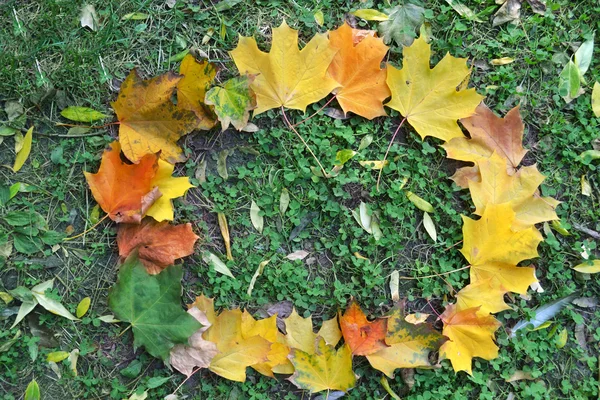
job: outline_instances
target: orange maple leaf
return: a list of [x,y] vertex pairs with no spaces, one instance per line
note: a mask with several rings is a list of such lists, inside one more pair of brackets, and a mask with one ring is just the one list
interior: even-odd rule
[[346,310],[344,314],[339,316],[339,321],[342,333],[345,341],[349,346],[353,355],[368,355],[376,352],[384,348],[388,347],[385,343],[385,339],[387,331],[387,319],[377,319],[371,322],[369,322],[357,302],[353,300]]
[[350,111],[369,119],[387,115],[383,107],[383,102],[391,93],[386,82],[387,69],[379,67],[389,48],[383,42],[382,38],[376,38],[373,31],[368,31],[352,29],[346,22],[336,30],[329,32],[329,37],[331,46],[339,49],[333,59],[328,71],[332,78],[339,82],[341,87],[335,90],[337,100],[345,113]]
[[120,123],[119,132],[119,139],[126,157],[136,164],[144,155],[159,152],[161,158],[173,164],[177,162],[186,161],[183,152],[176,142],[184,135],[188,133],[198,126],[199,121],[194,112],[179,107],[171,102],[171,98],[179,81],[183,78],[172,72],[167,73],[147,80],[142,80],[134,68],[122,84],[117,100],[111,104],[116,113]]
[[144,265],[149,274],[158,274],[165,268],[174,264],[175,260],[179,258],[185,257],[193,253],[195,243],[199,238],[192,230],[191,223],[176,225],[172,225],[165,221],[161,222],[157,222],[151,218],[145,218],[141,224],[126,224],[120,225],[117,237],[117,242],[119,250],[119,254],[122,261],[135,249],[138,248],[138,255],[140,260]]
[[[459,137],[450,140],[442,146],[446,151],[448,158],[475,163],[480,160],[489,157],[495,152],[507,162],[507,172],[511,175],[515,173],[518,166],[527,152],[522,146],[522,142],[524,126],[520,114],[518,106],[509,111],[504,118],[498,117],[482,102],[477,108],[474,115],[460,120],[470,134],[471,138]],[[466,167],[458,170],[452,179],[460,186],[466,188],[469,180],[478,180],[478,168]]]
[[99,169],[96,174],[84,172],[87,181],[94,197],[100,206],[109,216],[113,220],[120,223],[139,223],[145,213],[150,207],[161,195],[157,188],[151,187],[151,182],[157,171],[158,165],[158,156],[154,154],[149,154],[141,158],[138,164],[130,164],[123,161],[121,157],[121,145],[115,141],[104,151]]

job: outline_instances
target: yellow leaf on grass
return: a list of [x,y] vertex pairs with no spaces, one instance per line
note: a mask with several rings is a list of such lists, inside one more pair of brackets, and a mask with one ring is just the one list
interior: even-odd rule
[[600,260],[594,260],[592,261],[587,261],[576,266],[572,268],[579,272],[584,273],[591,274],[600,272]]
[[337,352],[334,347],[326,344],[324,339],[320,338],[318,342],[317,349],[311,353],[305,352],[299,349],[293,349],[290,359],[295,369],[295,373],[288,379],[293,383],[300,388],[308,390],[312,393],[319,392],[325,390],[338,390],[346,392],[355,385],[356,379],[352,369],[352,358],[351,351],[347,345],[342,346]]
[[22,147],[17,154],[14,162],[13,171],[16,172],[20,170],[28,158],[31,150],[32,144],[32,140],[33,126],[29,128],[29,129],[25,135]]
[[157,187],[162,196],[158,198],[148,210],[145,215],[153,217],[158,222],[167,220],[172,221],[174,218],[172,199],[184,196],[188,189],[195,187],[191,185],[187,176],[181,177],[173,177],[174,165],[159,159],[156,175],[151,179],[151,187]]
[[76,309],[76,314],[77,318],[81,318],[82,317],[86,314],[89,309],[91,302],[91,298],[89,297],[85,297],[85,298],[81,300]]
[[591,99],[592,107],[593,112],[596,117],[600,118],[600,83],[596,81],[593,87]]
[[136,70],[132,70],[123,83],[116,101],[111,104],[117,115],[119,122],[119,140],[125,155],[130,161],[137,163],[147,154],[160,153],[161,158],[172,163],[184,161],[185,157],[181,148],[177,145],[177,141],[184,135],[196,128],[198,124],[198,119],[194,113],[177,106],[171,102],[171,98],[177,85],[183,77],[171,72],[146,80],[142,80]]
[[478,307],[462,310],[458,310],[455,304],[449,304],[444,313],[440,317],[444,323],[443,333],[449,340],[440,347],[440,358],[450,360],[455,371],[465,371],[471,375],[472,357],[479,357],[488,360],[495,359],[498,355],[498,348],[494,341],[494,332],[502,325],[493,316],[483,313],[478,313]]
[[210,130],[216,123],[216,122],[209,107],[204,104],[206,93],[214,79],[216,75],[216,69],[214,65],[206,60],[202,61],[197,61],[193,55],[189,54],[183,58],[180,67],[179,74],[183,76],[177,84],[177,96],[178,106],[183,109],[193,111],[198,118],[198,123],[196,129]]
[[545,178],[537,169],[535,165],[520,168],[515,174],[509,175],[506,170],[506,161],[495,152],[488,158],[481,159],[476,162],[481,176],[480,182],[470,181],[469,188],[473,202],[476,208],[475,214],[482,215],[487,204],[497,204],[508,203],[516,213],[516,218],[513,227],[517,229],[543,222],[558,219],[555,209],[560,202],[550,197],[543,198],[539,195],[538,188]]
[[57,363],[64,360],[68,357],[69,357],[69,353],[65,351],[59,351],[55,352],[52,352],[47,355],[46,361],[50,362],[55,362]]
[[325,321],[317,334],[314,333],[312,319],[311,317],[303,318],[293,309],[291,314],[284,320],[286,328],[285,342],[289,347],[299,349],[309,354],[313,353],[315,349],[315,341],[318,335],[325,339],[327,344],[335,346],[339,341],[342,335],[337,322],[337,317]]
[[471,283],[475,283],[482,280],[493,279],[495,284],[501,286],[508,291],[525,294],[529,285],[537,281],[532,267],[516,267],[518,263],[523,260],[538,257],[537,246],[542,239],[541,235],[533,226],[516,231],[512,230],[516,215],[509,204],[488,204],[481,218],[476,221],[463,216],[463,246],[460,251],[471,265],[470,272]]
[[456,295],[456,302],[457,310],[463,310],[476,307],[480,307],[480,312],[485,314],[492,313],[496,313],[511,308],[504,302],[504,296],[507,291],[501,287],[492,283],[492,279],[486,279],[469,284],[460,290]]
[[284,20],[278,28],[273,28],[272,45],[269,53],[260,51],[254,38],[240,36],[237,47],[230,53],[238,69],[241,74],[258,74],[251,86],[257,97],[257,107],[254,112],[255,116],[269,109],[283,107],[305,111],[307,106],[323,98],[340,85],[328,75],[327,70],[337,50],[331,47],[325,34],[317,34],[310,40],[302,50],[298,50],[298,31],[291,29]]
[[332,78],[339,82],[341,87],[335,90],[337,100],[345,113],[351,112],[369,119],[387,115],[383,106],[383,100],[390,96],[390,91],[386,83],[386,69],[381,69],[380,65],[389,48],[384,44],[382,39],[375,37],[373,31],[369,31],[353,29],[345,23],[337,29],[329,32],[329,38],[332,46],[339,49],[329,67],[328,71]]
[[385,105],[400,112],[414,128],[421,137],[432,136],[448,142],[452,138],[464,136],[457,122],[458,119],[468,117],[474,113],[477,106],[484,98],[473,89],[457,90],[457,86],[469,78],[470,72],[465,60],[453,57],[448,54],[432,69],[430,69],[430,46],[422,36],[410,46],[403,49],[403,69],[398,69],[388,64],[387,82],[392,94],[391,100]]

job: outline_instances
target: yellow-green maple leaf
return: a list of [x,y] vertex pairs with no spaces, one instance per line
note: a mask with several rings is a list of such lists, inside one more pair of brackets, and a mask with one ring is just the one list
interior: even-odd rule
[[541,222],[559,219],[554,210],[560,202],[552,198],[544,198],[539,195],[538,188],[545,178],[537,169],[535,165],[520,168],[515,174],[509,175],[506,169],[506,160],[494,152],[490,157],[481,159],[476,162],[480,172],[481,177],[480,181],[469,181],[469,188],[473,202],[476,207],[475,214],[482,215],[487,205],[507,203],[512,207],[516,214],[516,218],[512,228],[516,229],[533,225]]
[[184,196],[187,190],[195,186],[190,184],[188,177],[173,177],[174,165],[159,159],[158,162],[158,169],[154,177],[151,182],[151,187],[157,187],[162,196],[157,199],[145,214],[152,217],[158,222],[166,220],[172,221],[174,218],[172,199]]
[[318,336],[324,338],[327,344],[335,346],[338,343],[342,336],[336,317],[323,322],[322,326],[317,334],[314,333],[312,319],[311,317],[303,318],[293,309],[291,314],[284,320],[286,328],[286,332],[285,341],[289,347],[299,349],[309,354],[315,353],[315,341]]
[[238,46],[230,53],[241,74],[258,74],[251,86],[257,97],[257,107],[253,114],[257,115],[272,108],[285,107],[304,111],[308,105],[323,98],[340,85],[328,75],[327,70],[337,50],[331,47],[325,34],[316,34],[301,51],[298,47],[298,31],[291,29],[284,20],[278,28],[273,28],[272,45],[269,53],[260,51],[254,38],[240,36]]
[[432,136],[447,141],[453,138],[464,136],[457,123],[458,119],[467,117],[473,114],[477,106],[483,98],[473,89],[457,90],[464,81],[468,80],[470,72],[465,59],[456,58],[448,54],[431,70],[430,65],[431,48],[422,35],[411,46],[403,48],[403,69],[398,69],[388,64],[387,82],[392,94],[391,100],[385,105],[400,112],[413,127],[421,137]]
[[532,267],[516,267],[520,261],[538,256],[537,247],[542,238],[539,232],[532,226],[516,231],[512,229],[516,216],[510,205],[506,204],[488,204],[479,220],[474,220],[463,216],[463,246],[460,251],[471,265],[470,274],[472,283],[487,279],[494,279],[495,284],[500,285],[508,291],[524,294],[530,284],[537,281]]
[[300,388],[308,390],[312,393],[327,390],[340,390],[346,392],[355,385],[356,379],[352,367],[352,356],[350,348],[345,343],[341,348],[336,351],[334,347],[326,344],[324,338],[319,338],[316,350],[311,353],[305,352],[299,349],[293,349],[290,358],[295,370],[294,374],[288,379]]

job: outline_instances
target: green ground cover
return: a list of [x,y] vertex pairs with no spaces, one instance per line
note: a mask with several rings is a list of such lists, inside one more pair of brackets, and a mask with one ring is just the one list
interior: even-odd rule
[[[399,117],[371,120],[355,117],[342,121],[320,114],[298,129],[327,167],[334,164],[337,150],[357,149],[362,138],[371,134],[375,141],[357,155],[334,179],[315,178],[310,168],[316,164],[273,109],[253,121],[260,129],[255,134],[216,130],[187,135],[182,144],[190,158],[175,171],[188,176],[197,187],[176,203],[176,222],[191,222],[204,250],[225,254],[215,213],[227,214],[235,262],[228,263],[237,280],[220,275],[203,263],[199,252],[184,261],[184,301],[190,302],[201,293],[215,298],[216,307],[244,307],[255,312],[283,300],[292,301],[300,313],[319,321],[331,318],[353,295],[369,313],[382,315],[391,305],[388,287],[389,274],[396,269],[403,276],[420,276],[451,271],[466,265],[456,245],[462,238],[460,215],[474,211],[468,195],[449,180],[457,166],[431,137],[424,141],[408,126],[400,131],[378,192],[375,187],[378,174],[359,165],[357,160],[381,160]],[[32,154],[20,172],[0,168],[3,187],[19,182],[37,187],[1,204],[0,218],[12,211],[34,210],[43,216],[50,229],[61,232],[72,226],[78,233],[90,226],[90,213],[95,204],[81,171],[96,171],[103,148],[117,136],[116,127],[70,136],[59,111],[70,105],[89,106],[109,114],[121,81],[134,66],[146,77],[179,67],[173,56],[188,48],[199,49],[221,68],[218,78],[221,82],[238,73],[227,52],[235,47],[238,34],[255,36],[260,44],[270,43],[270,26],[278,26],[283,18],[301,33],[301,41],[339,25],[346,18],[364,28],[376,26],[345,14],[358,8],[385,8],[376,1],[249,1],[224,11],[207,1],[177,0],[171,9],[164,1],[107,1],[94,3],[100,22],[96,32],[80,26],[79,15],[83,2],[62,0],[18,1],[0,3],[0,105],[17,100],[25,106],[23,126],[35,125]],[[498,316],[508,329],[517,320],[531,317],[536,306],[573,293],[592,298],[600,296],[597,276],[577,274],[569,268],[581,262],[582,244],[596,253],[595,238],[574,227],[600,231],[597,162],[583,163],[578,154],[593,147],[600,131],[590,107],[590,84],[586,93],[567,105],[558,93],[558,75],[574,49],[600,27],[600,7],[596,1],[548,1],[546,15],[535,14],[525,2],[519,24],[493,27],[489,19],[499,6],[491,1],[464,1],[484,22],[468,21],[443,1],[426,2],[426,18],[432,29],[433,64],[447,53],[472,60],[472,83],[500,116],[518,104],[526,124],[524,143],[529,150],[523,165],[535,164],[547,178],[541,192],[563,202],[556,211],[572,236],[546,232],[535,267],[545,293],[533,294],[531,300],[512,298],[513,309]],[[0,269],[1,291],[57,278],[52,294],[73,312],[82,297],[92,297],[90,312],[77,324],[38,309],[12,330],[13,316],[0,320],[0,346],[21,330],[23,335],[7,350],[0,353],[0,393],[3,399],[20,398],[31,379],[36,378],[45,399],[128,398],[135,390],[148,390],[149,398],[163,399],[185,379],[142,351],[133,352],[131,332],[118,336],[125,327],[100,321],[98,317],[108,314],[107,295],[116,278],[115,225],[106,223],[78,239],[28,256],[15,251]],[[437,369],[417,371],[410,389],[399,372],[390,387],[403,398],[504,399],[512,393],[522,399],[598,398],[598,350],[600,309],[569,306],[545,329],[509,337],[503,328],[497,332],[500,356],[491,362],[475,360],[472,375],[455,374],[447,360]],[[249,370],[246,383],[233,383],[203,370],[187,381],[177,394],[196,399],[309,398],[287,381],[269,379]],[[410,310],[437,313],[468,280],[467,269],[439,278],[401,281],[400,293],[408,298]],[[354,368],[360,379],[347,398],[384,398],[388,395],[379,382],[382,375],[362,360]],[[405,188],[434,204],[438,243],[433,243],[422,226],[422,215],[399,188],[404,178],[408,178]],[[379,214],[383,237],[377,242],[358,225],[350,213],[362,201]],[[65,364],[59,364],[61,379],[47,365],[48,352],[80,349],[76,378]],[[261,235],[252,226],[248,212],[252,200],[264,211],[265,229]],[[13,139],[7,138],[1,145],[0,164],[13,165]],[[271,258],[250,297],[245,293],[258,264]],[[313,253],[304,262],[288,261],[283,256],[301,248]],[[281,189],[288,188],[292,199],[285,215],[278,213]],[[596,55],[586,76],[588,83],[600,80],[599,61]],[[217,172],[217,159],[227,150],[227,180]],[[534,379],[505,382],[517,370],[530,371]],[[557,333],[564,328],[569,334],[565,348],[556,349]],[[393,45],[388,59],[392,64],[401,65],[401,49]],[[591,183],[592,196],[581,195],[581,175]],[[145,19],[124,21],[121,17],[133,11],[149,15]],[[493,66],[489,61],[502,57],[515,58],[512,64]],[[325,26],[319,27],[313,16],[317,10],[323,11]],[[198,167],[207,160],[205,183]],[[0,122],[5,125],[8,115],[0,110]],[[202,42],[211,29],[215,32],[207,43]],[[5,234],[10,228],[2,221],[0,231]],[[312,114],[325,100],[308,108]],[[39,347],[39,354],[33,361],[32,348]],[[299,122],[302,114],[289,112]],[[356,251],[370,260],[354,257]]]

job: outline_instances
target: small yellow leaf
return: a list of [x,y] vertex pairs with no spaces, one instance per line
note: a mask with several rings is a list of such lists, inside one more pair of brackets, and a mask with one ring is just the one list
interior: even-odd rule
[[595,260],[591,262],[588,261],[580,264],[572,268],[575,270],[579,272],[584,273],[591,274],[600,272],[600,260]]
[[425,323],[430,314],[422,313],[413,313],[415,314],[410,314],[405,317],[405,321],[416,325],[423,323]]
[[90,306],[91,301],[90,297],[85,297],[85,298],[81,300],[77,307],[76,312],[76,316],[79,318],[83,317],[87,312]]
[[189,189],[195,187],[191,185],[187,176],[181,177],[173,177],[174,165],[171,164],[159,158],[158,163],[158,169],[155,176],[151,179],[151,187],[157,187],[159,191],[162,195],[156,200],[148,210],[146,215],[152,217],[159,222],[167,220],[171,222],[174,218],[172,199],[184,196]]
[[377,10],[371,9],[360,9],[349,13],[359,18],[369,21],[385,21],[389,19],[389,16],[386,14]]
[[320,26],[323,26],[324,22],[324,15],[322,11],[321,10],[317,10],[314,14],[314,18],[316,23]]
[[233,257],[231,252],[231,248],[230,237],[228,226],[227,219],[224,213],[217,213],[220,230],[224,241],[227,257],[228,260],[233,261]]
[[52,352],[47,355],[47,359],[45,359],[49,362],[54,362],[58,363],[58,362],[62,361],[68,357],[69,357],[69,353],[65,351],[59,351],[55,352]]
[[531,329],[531,331],[535,331],[547,329],[548,327],[552,325],[552,321],[547,321],[543,323],[542,324],[535,328]]
[[438,241],[437,240],[437,233],[435,225],[429,213],[425,212],[424,213],[423,222],[425,229],[434,242]]
[[419,209],[426,212],[430,213],[434,213],[435,211],[433,207],[430,203],[413,193],[407,190],[406,194],[407,198]]
[[16,156],[15,161],[13,168],[13,171],[16,172],[20,170],[26,161],[29,156],[31,149],[32,143],[32,139],[33,127],[34,126],[30,127],[25,136],[22,147]]
[[390,164],[388,160],[382,161],[384,160],[369,160],[367,161],[359,161],[359,164],[364,167],[369,167],[373,170],[380,170],[386,166]]
[[595,82],[592,92],[591,100],[593,113],[596,117],[600,118],[600,84],[599,82]]
[[357,258],[362,260],[371,261],[366,257],[365,257],[361,254],[359,252],[355,252],[354,255]]
[[507,57],[504,57],[500,58],[491,60],[491,64],[495,66],[497,66],[509,64],[514,62],[515,61],[513,58]]
[[586,175],[582,175],[580,181],[581,179],[581,194],[589,197],[592,193],[592,189],[590,184],[587,180],[585,176]]
[[566,344],[568,339],[568,334],[567,330],[563,328],[557,337],[556,346],[558,349],[562,349]]
[[6,305],[13,301],[13,296],[6,292],[0,292],[0,299],[2,299]]

